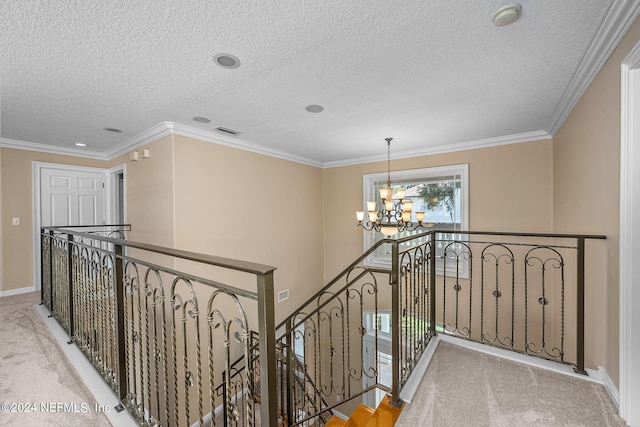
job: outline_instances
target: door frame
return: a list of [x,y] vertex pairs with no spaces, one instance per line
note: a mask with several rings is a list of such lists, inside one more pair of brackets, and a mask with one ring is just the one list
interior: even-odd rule
[[41,173],[43,169],[53,169],[76,172],[81,172],[102,173],[105,178],[105,190],[104,195],[105,221],[108,213],[111,209],[111,198],[107,196],[107,187],[106,183],[109,177],[108,173],[109,169],[44,162],[32,161],[32,176],[33,218],[32,222],[33,226],[34,286],[34,290],[39,291],[41,288],[41,266],[40,259],[41,248],[40,239],[41,217]]
[[640,100],[637,94],[640,83],[640,43],[639,41],[621,63],[621,131],[620,154],[620,226],[619,261],[619,360],[620,416],[630,425],[640,425],[640,409],[637,404],[640,400],[640,368],[636,362],[640,356],[640,288],[640,268],[634,260],[640,253],[640,223],[637,212],[633,213],[633,207],[637,210],[640,205],[640,177],[636,170],[634,175],[634,165],[640,164],[640,148],[637,143],[640,139]]
[[106,220],[108,224],[115,224],[119,223],[117,210],[118,208],[118,195],[119,197],[117,182],[117,175],[121,174],[123,175],[125,184],[123,188],[123,213],[122,224],[126,223],[127,211],[126,182],[126,163],[121,164],[111,168],[106,171],[105,187],[106,203]]

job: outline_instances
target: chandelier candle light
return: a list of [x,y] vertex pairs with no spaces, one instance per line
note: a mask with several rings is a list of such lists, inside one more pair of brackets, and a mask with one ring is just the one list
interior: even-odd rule
[[409,200],[404,200],[405,194],[405,190],[401,189],[395,193],[397,201],[393,200],[394,193],[391,187],[390,170],[390,144],[393,138],[386,138],[388,150],[388,170],[386,188],[379,189],[382,202],[382,207],[378,210],[375,201],[367,201],[368,219],[364,222],[364,211],[356,212],[358,225],[369,231],[373,230],[381,232],[386,236],[392,236],[401,231],[412,231],[422,227],[426,227],[431,226],[421,224],[424,218],[425,212],[416,212],[416,217],[417,223],[411,223],[413,201]]

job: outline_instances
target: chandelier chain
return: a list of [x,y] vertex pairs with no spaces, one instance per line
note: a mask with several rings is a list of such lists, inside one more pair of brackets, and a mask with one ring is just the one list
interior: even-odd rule
[[365,220],[365,211],[356,212],[356,216],[359,224],[357,225],[368,231],[373,230],[381,232],[387,236],[392,236],[399,232],[406,231],[412,231],[419,228],[432,226],[432,224],[423,224],[425,211],[415,212],[415,218],[416,222],[412,222],[412,214],[413,201],[409,198],[405,199],[406,188],[400,188],[394,193],[391,183],[390,144],[393,138],[385,138],[387,145],[387,187],[379,189],[382,206],[378,209],[375,201],[368,201],[366,213],[367,217]]

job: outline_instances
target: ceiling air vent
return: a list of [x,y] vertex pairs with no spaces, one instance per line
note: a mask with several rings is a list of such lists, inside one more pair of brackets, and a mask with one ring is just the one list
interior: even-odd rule
[[230,129],[222,127],[216,127],[214,130],[231,135],[236,135],[240,134],[240,132]]

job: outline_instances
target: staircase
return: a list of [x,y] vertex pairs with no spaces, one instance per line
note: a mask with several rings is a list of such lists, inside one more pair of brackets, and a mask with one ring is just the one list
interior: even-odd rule
[[[223,425],[304,427],[337,426],[359,427],[394,426],[402,408],[393,407],[433,336],[441,333],[574,366],[576,372],[584,372],[585,239],[604,239],[600,236],[465,231],[452,235],[434,230],[416,235],[378,241],[279,324],[275,323],[274,267],[111,238],[114,226],[86,226],[79,231],[63,227],[41,228],[42,303],[68,332],[70,343],[75,343],[102,375],[126,410],[143,426],[180,426],[205,425],[205,418],[221,414]],[[198,275],[213,269],[241,276],[241,283],[255,281],[255,290],[237,287],[235,281],[225,284]],[[375,410],[361,403],[347,421],[334,415],[367,400],[372,392],[390,395]],[[370,255],[383,254],[390,264],[386,267],[366,262]],[[578,316],[565,324],[569,308]],[[575,343],[575,348],[565,348],[565,341]],[[188,271],[174,270],[178,264]]]
[[325,427],[390,427],[394,426],[402,410],[404,405],[399,408],[392,405],[388,396],[383,399],[375,410],[361,403],[347,421],[333,415],[325,425]]

